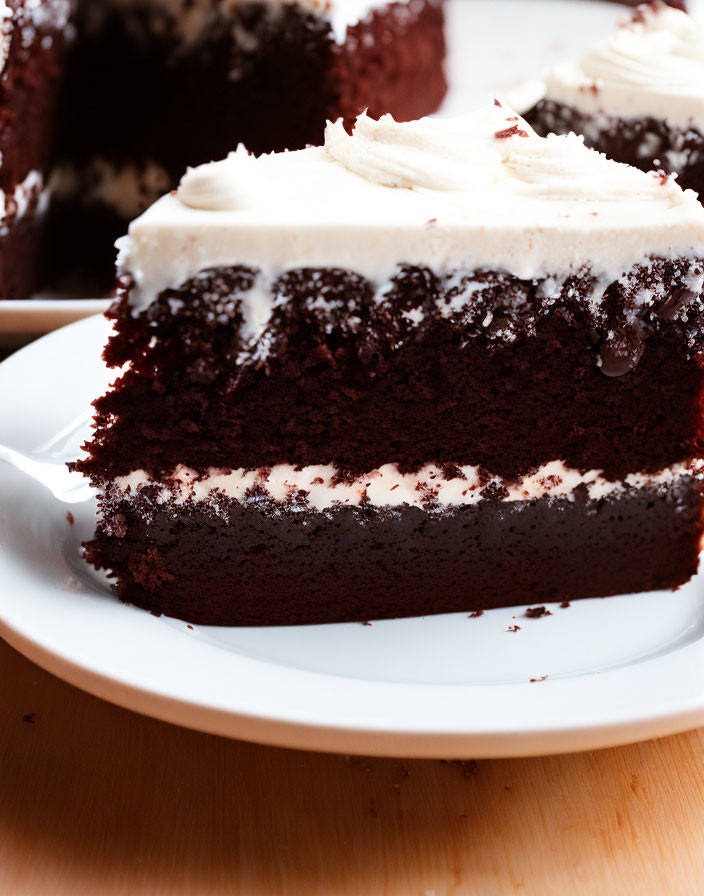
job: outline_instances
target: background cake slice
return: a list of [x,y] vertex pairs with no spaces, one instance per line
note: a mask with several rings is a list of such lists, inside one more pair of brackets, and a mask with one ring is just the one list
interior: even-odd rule
[[300,148],[322,142],[325,120],[341,117],[349,123],[365,107],[375,116],[388,112],[403,120],[434,112],[445,95],[443,0],[73,0],[8,0],[0,5],[3,40],[0,44],[0,186],[6,198],[0,237],[0,298],[23,298],[39,286],[59,286],[81,294],[113,286],[115,239],[125,231],[129,221],[177,183],[186,166],[221,157],[241,141],[253,152]]
[[96,406],[97,429],[79,466],[102,490],[101,519],[86,556],[115,575],[120,597],[151,610],[207,623],[272,624],[381,618],[675,587],[694,574],[702,528],[702,451],[704,208],[673,181],[609,161],[572,136],[541,138],[519,117],[497,103],[465,118],[405,123],[361,117],[351,137],[339,122],[327,129],[325,147],[254,158],[241,149],[223,161],[198,168],[132,225],[120,248],[121,295],[110,313],[117,329],[105,352],[110,365],[129,367]]
[[617,31],[588,50],[580,60],[559,65],[548,74],[545,85],[545,95],[525,116],[540,134],[575,132],[584,136],[586,143],[618,161],[628,163],[646,171],[655,170],[678,174],[678,183],[704,196],[704,20],[658,2],[640,5],[631,21],[623,24]]

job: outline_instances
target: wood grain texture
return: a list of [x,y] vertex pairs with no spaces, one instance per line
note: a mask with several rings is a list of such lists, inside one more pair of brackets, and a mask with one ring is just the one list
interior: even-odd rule
[[631,747],[561,757],[457,763],[349,758],[266,748],[187,731],[115,708],[58,681],[0,642],[0,895],[5,896],[153,896],[231,894],[250,896],[462,896],[466,894],[701,894],[704,889],[704,730]]

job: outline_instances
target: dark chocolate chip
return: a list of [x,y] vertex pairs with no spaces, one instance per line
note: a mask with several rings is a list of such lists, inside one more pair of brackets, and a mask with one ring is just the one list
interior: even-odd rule
[[603,344],[600,351],[600,366],[603,373],[610,377],[621,377],[635,368],[640,360],[644,350],[644,339],[641,334],[633,330],[625,330],[614,334],[613,338]]
[[676,318],[681,309],[690,304],[696,297],[692,291],[686,288],[681,288],[673,291],[657,311],[658,317],[665,320],[672,320]]

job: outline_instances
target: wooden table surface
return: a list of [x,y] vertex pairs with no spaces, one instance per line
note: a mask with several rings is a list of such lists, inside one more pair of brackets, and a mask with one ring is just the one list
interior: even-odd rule
[[246,896],[451,896],[505,894],[704,894],[704,730],[630,747],[561,757],[456,763],[341,757],[262,747],[187,731],[113,707],[50,676],[0,641],[0,895],[5,896],[137,896],[239,894]]

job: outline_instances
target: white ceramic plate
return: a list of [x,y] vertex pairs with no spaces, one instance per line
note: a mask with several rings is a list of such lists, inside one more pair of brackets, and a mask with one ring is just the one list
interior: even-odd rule
[[[624,14],[624,9],[612,4],[574,0],[451,0],[448,8],[449,80],[451,88],[440,114],[461,115],[483,103],[492,92],[505,97],[511,89],[529,79],[538,78],[546,66],[583,48],[587,43],[608,32]],[[6,348],[93,314],[104,311],[109,302],[103,299],[38,299],[0,302],[0,348]]]
[[[95,505],[71,505],[76,522],[69,526],[66,507],[10,468],[0,465],[0,634],[39,665],[94,694],[140,712],[186,726],[245,739],[319,750],[411,756],[474,757],[538,754],[600,747],[671,733],[704,724],[704,582],[700,577],[679,591],[583,601],[539,619],[526,619],[521,608],[490,611],[475,619],[459,614],[362,624],[264,629],[192,627],[121,604],[110,592],[105,581],[80,560],[80,541],[92,533]],[[0,364],[0,442],[33,452],[50,442],[73,457],[86,430],[67,435],[111,377],[98,359],[109,328],[102,318],[88,319],[44,337]]]

